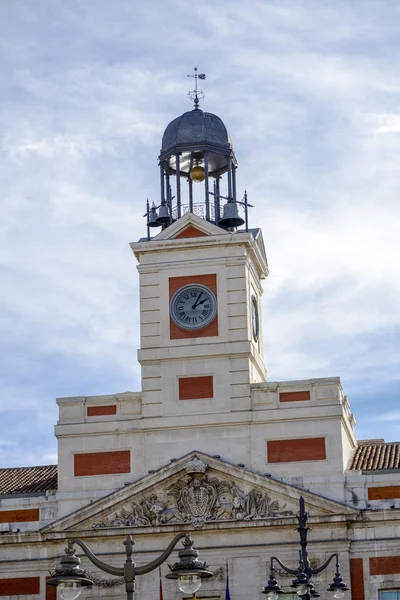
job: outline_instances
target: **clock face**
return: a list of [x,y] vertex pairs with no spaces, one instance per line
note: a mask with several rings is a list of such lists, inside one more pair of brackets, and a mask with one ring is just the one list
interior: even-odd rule
[[170,305],[170,315],[175,324],[181,328],[187,330],[198,330],[208,325],[215,319],[217,311],[217,301],[213,292],[208,288],[200,284],[190,284],[181,288],[173,295]]
[[252,296],[252,326],[253,336],[255,341],[258,341],[259,335],[259,319],[258,304],[257,300],[255,296]]

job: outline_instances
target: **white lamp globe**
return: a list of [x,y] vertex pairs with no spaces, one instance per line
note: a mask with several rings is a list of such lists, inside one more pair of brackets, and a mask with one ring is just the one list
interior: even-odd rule
[[178,584],[179,588],[183,593],[188,594],[192,594],[196,592],[200,588],[201,584],[201,577],[196,574],[189,574],[187,575],[183,575],[178,578]]
[[58,599],[65,600],[76,600],[80,595],[82,591],[82,588],[79,582],[73,581],[64,581],[57,586],[57,595]]
[[296,589],[296,593],[298,596],[302,596],[306,594],[308,590],[308,589],[307,585],[303,584],[300,584]]

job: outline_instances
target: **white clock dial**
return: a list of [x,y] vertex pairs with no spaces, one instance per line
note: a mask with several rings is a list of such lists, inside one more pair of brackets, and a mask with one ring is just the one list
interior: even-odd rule
[[252,324],[253,337],[256,342],[258,341],[259,335],[259,320],[258,303],[256,298],[253,294],[251,301]]
[[179,289],[174,295],[171,300],[170,307],[170,314],[173,321],[181,328],[188,330],[198,330],[208,325],[215,319],[217,311],[217,302],[214,293],[208,288],[200,284],[190,284]]

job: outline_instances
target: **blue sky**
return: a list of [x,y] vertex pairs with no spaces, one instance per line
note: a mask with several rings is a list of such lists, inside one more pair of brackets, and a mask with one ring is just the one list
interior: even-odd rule
[[196,66],[206,74],[204,109],[223,117],[232,138],[239,163],[238,193],[247,188],[252,208],[250,224],[262,226],[271,273],[264,286],[263,309],[266,363],[271,381],[340,375],[357,419],[358,438],[400,438],[399,379],[400,279],[399,275],[400,163],[400,3],[388,0],[338,0],[332,4],[310,0],[169,2],[124,0],[20,0],[0,5],[0,176],[2,189],[0,207],[0,467],[54,463],[57,455],[53,427],[57,419],[55,397],[139,390],[138,343],[138,277],[128,244],[146,233],[142,217],[146,198],[159,199],[157,158],[163,131],[168,122],[192,106],[186,97],[192,81],[185,77]]

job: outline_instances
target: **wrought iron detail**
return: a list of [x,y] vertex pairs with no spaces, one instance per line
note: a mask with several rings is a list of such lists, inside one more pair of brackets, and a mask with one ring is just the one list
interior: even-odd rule
[[290,587],[300,596],[305,600],[310,600],[321,596],[313,583],[313,577],[326,569],[334,559],[336,564],[336,569],[334,578],[327,591],[333,592],[335,598],[343,597],[345,591],[349,590],[339,572],[339,556],[337,552],[333,554],[320,566],[314,566],[308,556],[308,552],[307,548],[308,542],[308,532],[312,530],[307,524],[309,516],[305,509],[305,504],[304,497],[300,495],[299,502],[299,512],[297,513],[298,525],[296,529],[299,534],[300,539],[299,562],[297,569],[287,567],[278,557],[272,556],[269,563],[269,578],[267,584],[262,591],[263,594],[268,594],[268,597],[276,598],[283,592],[275,578],[275,574],[278,570],[275,564],[278,564],[283,572],[290,576],[295,576]]
[[[109,588],[125,583],[125,589],[127,596],[127,600],[133,600],[136,576],[148,573],[159,567],[170,556],[178,541],[184,538],[183,547],[178,553],[180,560],[166,577],[176,579],[186,573],[195,574],[203,579],[212,577],[213,573],[207,570],[208,564],[198,560],[199,553],[193,546],[193,541],[189,533],[178,533],[161,555],[149,563],[138,567],[134,563],[133,556],[134,542],[131,536],[127,535],[124,542],[126,559],[123,567],[116,567],[105,562],[95,555],[92,551],[81,539],[70,539],[64,555],[60,560],[60,567],[51,573],[51,577],[46,581],[47,585],[57,586],[72,581],[79,586],[87,587],[95,583],[99,586]],[[93,576],[79,567],[80,559],[75,553],[75,544],[81,548],[86,556],[96,567],[102,571],[118,577],[118,579],[104,580],[97,576]]]
[[88,574],[94,585],[98,587],[105,588],[111,588],[119,586],[124,584],[124,580],[125,581],[123,577],[114,579],[102,579],[100,576],[89,571],[87,571]]
[[199,100],[204,99],[204,94],[203,90],[198,90],[198,80],[206,80],[206,74],[202,73],[198,73],[197,67],[194,67],[194,74],[187,75],[187,77],[193,77],[195,84],[195,89],[188,92],[188,98],[194,102],[195,109],[198,109],[199,104]]
[[[287,578],[291,578],[293,575],[287,572],[280,568],[275,567],[275,571],[276,575],[279,575],[279,577]],[[318,559],[309,559],[310,565],[313,570],[317,569],[320,565],[320,560]]]

